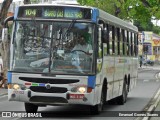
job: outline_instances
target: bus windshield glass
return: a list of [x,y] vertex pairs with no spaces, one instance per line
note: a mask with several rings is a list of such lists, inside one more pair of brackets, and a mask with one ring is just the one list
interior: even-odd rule
[[94,71],[93,65],[94,57],[95,56],[93,51],[94,47],[94,30],[95,25],[91,23],[78,22],[75,20],[67,22],[61,21],[62,22],[56,21],[52,22],[44,21],[38,21],[32,20],[30,21],[15,21],[13,36],[13,52],[13,58],[11,62],[11,66],[10,70],[12,71],[21,72],[40,73],[63,74],[92,74]]

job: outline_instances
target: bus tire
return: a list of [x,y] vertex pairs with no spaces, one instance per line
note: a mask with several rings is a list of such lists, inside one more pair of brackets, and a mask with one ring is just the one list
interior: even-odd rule
[[105,97],[104,99],[105,94],[104,90],[102,90],[100,103],[94,106],[90,106],[90,112],[92,115],[96,115],[101,113],[102,112],[105,101]]
[[119,105],[123,105],[127,100],[128,92],[127,88],[128,90],[128,87],[126,81],[124,81],[123,86],[123,88],[122,95],[116,98],[117,104]]
[[38,109],[38,106],[30,103],[25,103],[25,109],[27,113],[36,113]]

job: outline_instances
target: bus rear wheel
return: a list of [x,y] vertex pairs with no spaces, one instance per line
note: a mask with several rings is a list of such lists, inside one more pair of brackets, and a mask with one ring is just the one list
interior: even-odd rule
[[127,101],[128,91],[128,87],[126,81],[124,81],[123,88],[122,95],[116,98],[117,103],[118,105],[122,105]]
[[25,109],[27,113],[36,113],[38,109],[38,106],[30,103],[25,103]]

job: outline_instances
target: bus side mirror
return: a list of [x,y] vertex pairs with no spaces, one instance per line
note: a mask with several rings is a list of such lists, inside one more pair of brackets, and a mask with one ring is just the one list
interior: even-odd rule
[[14,16],[9,16],[11,17],[7,17],[4,21],[4,27],[3,25],[4,28],[2,30],[2,41],[7,41],[9,36],[9,35],[8,31],[9,33],[8,28],[8,23],[9,21],[13,21],[14,20]]
[[3,28],[2,31],[2,41],[7,41],[8,39],[8,28]]

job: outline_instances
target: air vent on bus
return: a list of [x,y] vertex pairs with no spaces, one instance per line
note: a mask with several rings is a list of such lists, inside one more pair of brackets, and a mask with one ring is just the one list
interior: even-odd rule
[[19,77],[19,79],[24,81],[38,83],[44,83],[57,84],[67,84],[76,83],[80,81],[76,79],[69,79],[71,80],[67,79],[59,79],[45,78],[39,78],[25,77]]
[[48,93],[66,93],[67,92],[67,88],[59,87],[52,87],[49,89],[45,88],[47,87],[39,86],[31,86],[30,89],[31,90],[35,92]]

